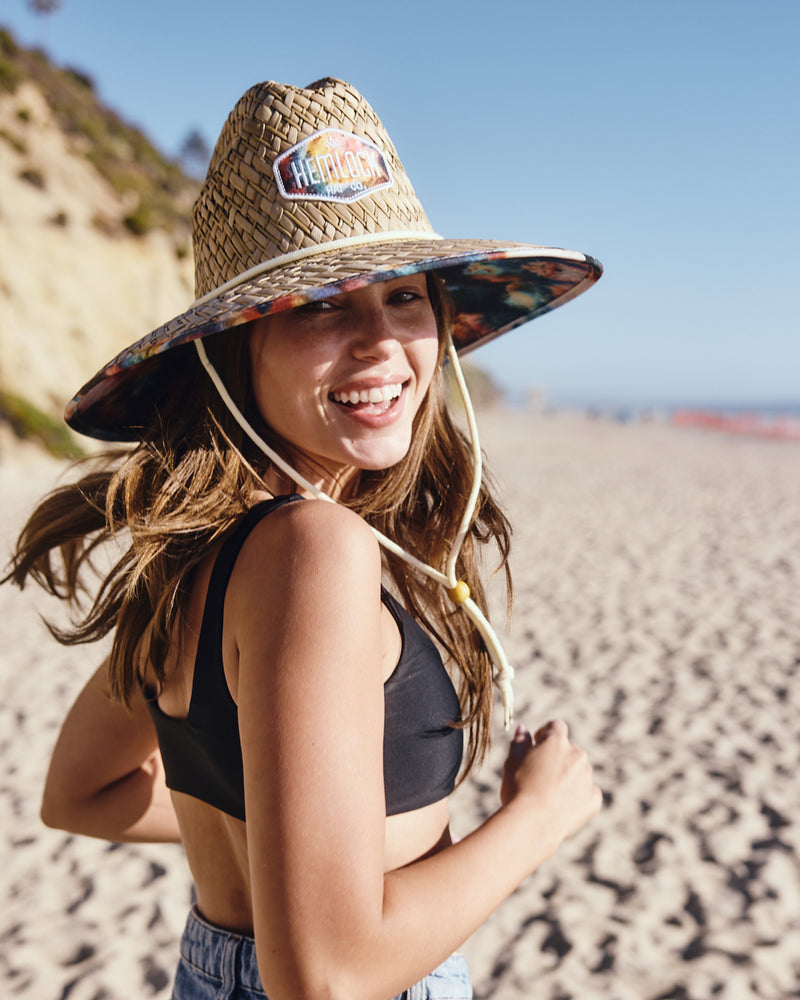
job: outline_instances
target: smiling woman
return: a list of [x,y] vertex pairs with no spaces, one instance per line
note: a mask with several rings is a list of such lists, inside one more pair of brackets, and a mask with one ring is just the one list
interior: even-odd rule
[[250,336],[253,393],[263,420],[291,446],[296,469],[327,478],[326,492],[335,484],[340,488],[352,472],[361,469],[385,469],[398,463],[409,450],[414,420],[427,392],[440,355],[437,326],[424,275],[420,273],[346,293],[256,321]]
[[[265,82],[245,93],[225,124],[194,212],[197,300],[189,309],[119,354],[82,388],[67,408],[67,421],[84,434],[134,445],[99,457],[75,484],[59,488],[35,509],[18,542],[10,577],[21,586],[30,575],[54,594],[74,603],[97,547],[126,531],[131,546],[103,579],[88,614],[59,639],[82,643],[114,632],[111,655],[88,682],[63,724],[44,791],[42,817],[50,825],[109,839],[182,839],[196,886],[198,904],[187,920],[173,996],[178,1000],[213,998],[466,998],[472,995],[464,960],[453,952],[515,887],[601,807],[589,763],[557,719],[532,734],[520,725],[509,747],[497,811],[458,844],[450,837],[448,796],[482,757],[489,743],[493,663],[509,720],[511,713],[510,669],[489,623],[478,569],[482,548],[494,546],[507,573],[510,528],[482,474],[481,454],[457,355],[576,296],[599,277],[600,266],[586,255],[532,245],[444,239],[433,232],[381,122],[359,93],[339,80],[323,79],[303,89]],[[445,356],[465,396],[471,441],[452,422],[441,390]],[[353,180],[351,164],[370,164],[369,177]]]

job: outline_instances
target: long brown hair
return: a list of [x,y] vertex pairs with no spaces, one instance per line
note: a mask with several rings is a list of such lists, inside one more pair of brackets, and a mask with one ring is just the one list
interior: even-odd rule
[[[89,643],[114,632],[109,667],[111,695],[128,705],[146,663],[161,683],[180,635],[192,570],[249,507],[252,492],[263,487],[261,475],[271,464],[239,428],[200,365],[192,345],[174,350],[161,363],[171,365],[169,392],[159,401],[157,417],[132,449],[105,452],[92,460],[75,482],[54,490],[37,506],[19,536],[7,578],[23,588],[28,575],[52,594],[69,602],[74,614],[71,628],[49,630],[63,644]],[[357,488],[341,500],[412,555],[443,571],[471,484],[473,462],[469,444],[447,410],[441,363],[415,419],[411,448],[401,462],[386,470],[361,472]],[[390,553],[384,553],[386,570],[409,611],[422,619],[449,656],[469,737],[463,775],[482,759],[489,744],[493,668],[482,639],[470,620],[450,601],[443,588]],[[458,559],[457,574],[468,582],[474,599],[486,613],[486,600],[478,569],[478,548],[494,543],[510,594],[508,563],[511,529],[487,482],[483,481],[472,526]],[[282,454],[286,446],[263,422],[251,396],[246,328],[206,339],[205,348],[232,397],[263,437]],[[90,593],[85,574],[93,569],[93,556],[111,540],[123,549],[117,561],[103,574],[87,610],[81,609],[81,598]],[[441,362],[450,307],[439,278],[429,276],[428,288],[440,332]]]

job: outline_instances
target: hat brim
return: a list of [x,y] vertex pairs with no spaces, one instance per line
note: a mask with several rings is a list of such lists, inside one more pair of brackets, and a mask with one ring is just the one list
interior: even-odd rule
[[198,300],[186,311],[122,351],[85,384],[67,406],[65,418],[70,427],[83,434],[106,441],[136,441],[156,417],[158,401],[168,392],[173,366],[164,364],[163,354],[172,351],[175,362],[182,353],[174,349],[274,313],[380,282],[420,272],[434,271],[440,275],[455,305],[452,338],[461,355],[571,300],[596,282],[603,272],[599,262],[583,253],[524,244],[430,238],[370,242],[366,245],[339,247],[272,268]]

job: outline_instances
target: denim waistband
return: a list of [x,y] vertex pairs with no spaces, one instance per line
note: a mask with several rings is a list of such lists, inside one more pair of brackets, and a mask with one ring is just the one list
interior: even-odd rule
[[[227,983],[231,992],[224,995],[236,996],[236,989],[247,991],[253,997],[265,996],[256,963],[255,942],[251,936],[226,930],[208,923],[194,907],[188,917],[181,943],[181,958],[192,970],[219,983]],[[423,979],[408,989],[395,1000],[471,1000],[472,992],[466,960],[461,954],[454,954]]]
[[221,981],[230,982],[263,996],[263,989],[257,967],[254,939],[250,936],[223,929],[206,921],[194,906],[188,917],[181,941],[180,951],[182,959],[195,969]]

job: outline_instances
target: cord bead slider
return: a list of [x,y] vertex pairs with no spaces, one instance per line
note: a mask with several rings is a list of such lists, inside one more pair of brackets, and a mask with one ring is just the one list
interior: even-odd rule
[[447,593],[454,603],[458,605],[465,603],[470,598],[470,589],[468,585],[465,581],[462,580],[457,582],[453,588],[448,589]]

